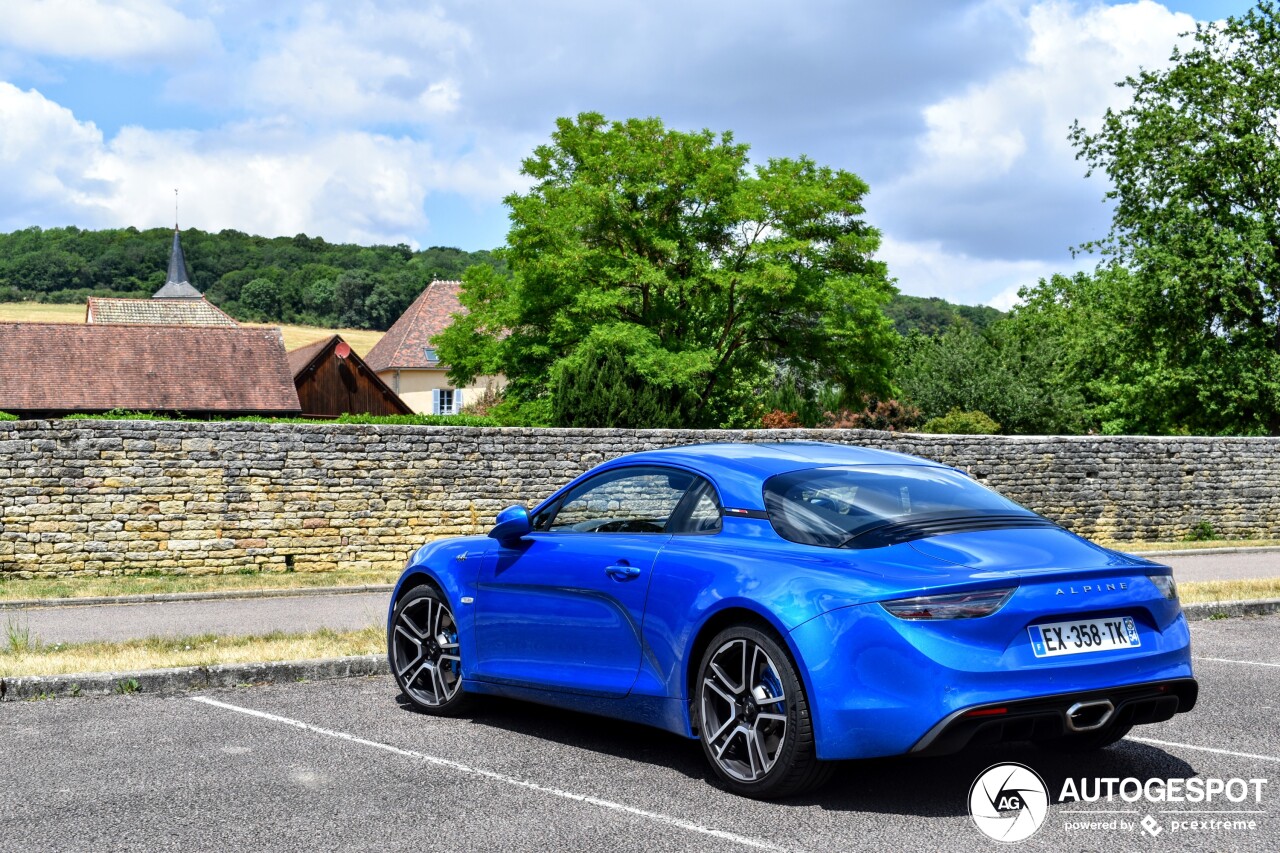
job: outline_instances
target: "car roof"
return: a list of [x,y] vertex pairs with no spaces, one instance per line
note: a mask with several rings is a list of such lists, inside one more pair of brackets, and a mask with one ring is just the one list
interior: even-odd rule
[[905,454],[857,446],[814,441],[788,441],[751,443],[705,443],[649,450],[620,457],[600,467],[642,464],[669,464],[694,469],[708,476],[718,488],[725,506],[748,509],[763,509],[762,487],[764,480],[781,473],[816,467],[862,465],[913,465],[947,467],[933,461]]

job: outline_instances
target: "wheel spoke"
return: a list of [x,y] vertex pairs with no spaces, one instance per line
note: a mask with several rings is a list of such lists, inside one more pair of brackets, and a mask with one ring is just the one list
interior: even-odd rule
[[408,608],[400,614],[398,621],[398,627],[405,626],[410,630],[417,639],[425,639],[426,635],[418,626],[409,615]]
[[428,626],[432,636],[437,636],[441,633],[440,628],[440,624],[445,608],[442,606],[433,602],[432,605],[433,609],[429,616]]
[[744,689],[744,685],[740,683],[736,686],[714,659],[710,664],[710,668],[715,677],[734,695],[742,693]]
[[401,677],[426,657],[420,648],[418,654],[409,661],[403,666],[398,668],[396,673],[397,677]]
[[765,773],[772,767],[773,763],[768,754],[764,743],[757,728],[753,728],[749,740],[755,746],[754,753],[759,760],[760,770],[761,774]]
[[721,698],[732,706],[734,705],[735,701],[732,695],[726,693],[712,679],[704,679],[704,685],[709,688],[721,697]]

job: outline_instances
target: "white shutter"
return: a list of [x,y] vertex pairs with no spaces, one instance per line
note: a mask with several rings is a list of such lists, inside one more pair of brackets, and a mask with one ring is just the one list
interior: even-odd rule
[[436,415],[440,414],[440,389],[433,389],[431,393],[431,414]]
[[457,414],[461,413],[463,405],[462,389],[454,389],[454,399],[453,414]]

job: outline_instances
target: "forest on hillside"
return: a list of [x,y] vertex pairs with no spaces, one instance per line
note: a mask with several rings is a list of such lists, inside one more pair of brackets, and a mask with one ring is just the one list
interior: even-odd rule
[[[403,244],[365,246],[335,243],[307,236],[266,238],[228,229],[213,233],[188,228],[180,236],[192,284],[213,303],[241,321],[292,323],[332,328],[388,329],[432,279],[459,279],[471,265],[488,265],[505,275],[506,267],[491,251],[469,252],[445,246],[416,251]],[[0,235],[0,302],[84,303],[88,296],[149,298],[165,281],[173,233],[169,229],[119,229],[87,230],[71,227],[43,229],[35,227]],[[982,331],[1003,314],[987,306],[956,305],[945,300],[897,294],[884,311],[900,333],[940,334],[961,320]]]
[[[433,279],[459,279],[468,267],[479,264],[505,269],[492,253],[435,246],[418,252],[403,244],[368,246],[334,243],[306,235],[266,238],[229,230],[212,233],[189,228],[180,234],[191,283],[216,305],[240,320],[386,330]],[[168,229],[120,229],[86,230],[72,226],[46,229],[35,227],[0,235],[0,302],[84,303],[88,296],[148,298],[165,283],[173,232]]]

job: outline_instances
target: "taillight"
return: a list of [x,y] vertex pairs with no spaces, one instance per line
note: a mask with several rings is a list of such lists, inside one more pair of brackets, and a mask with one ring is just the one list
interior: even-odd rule
[[957,619],[977,618],[988,615],[996,611],[1006,603],[1016,588],[1004,588],[992,590],[925,596],[881,602],[882,607],[897,618],[911,620]]
[[1172,575],[1158,574],[1160,575],[1149,575],[1150,579],[1166,600],[1173,600],[1177,599],[1177,591],[1176,584]]

